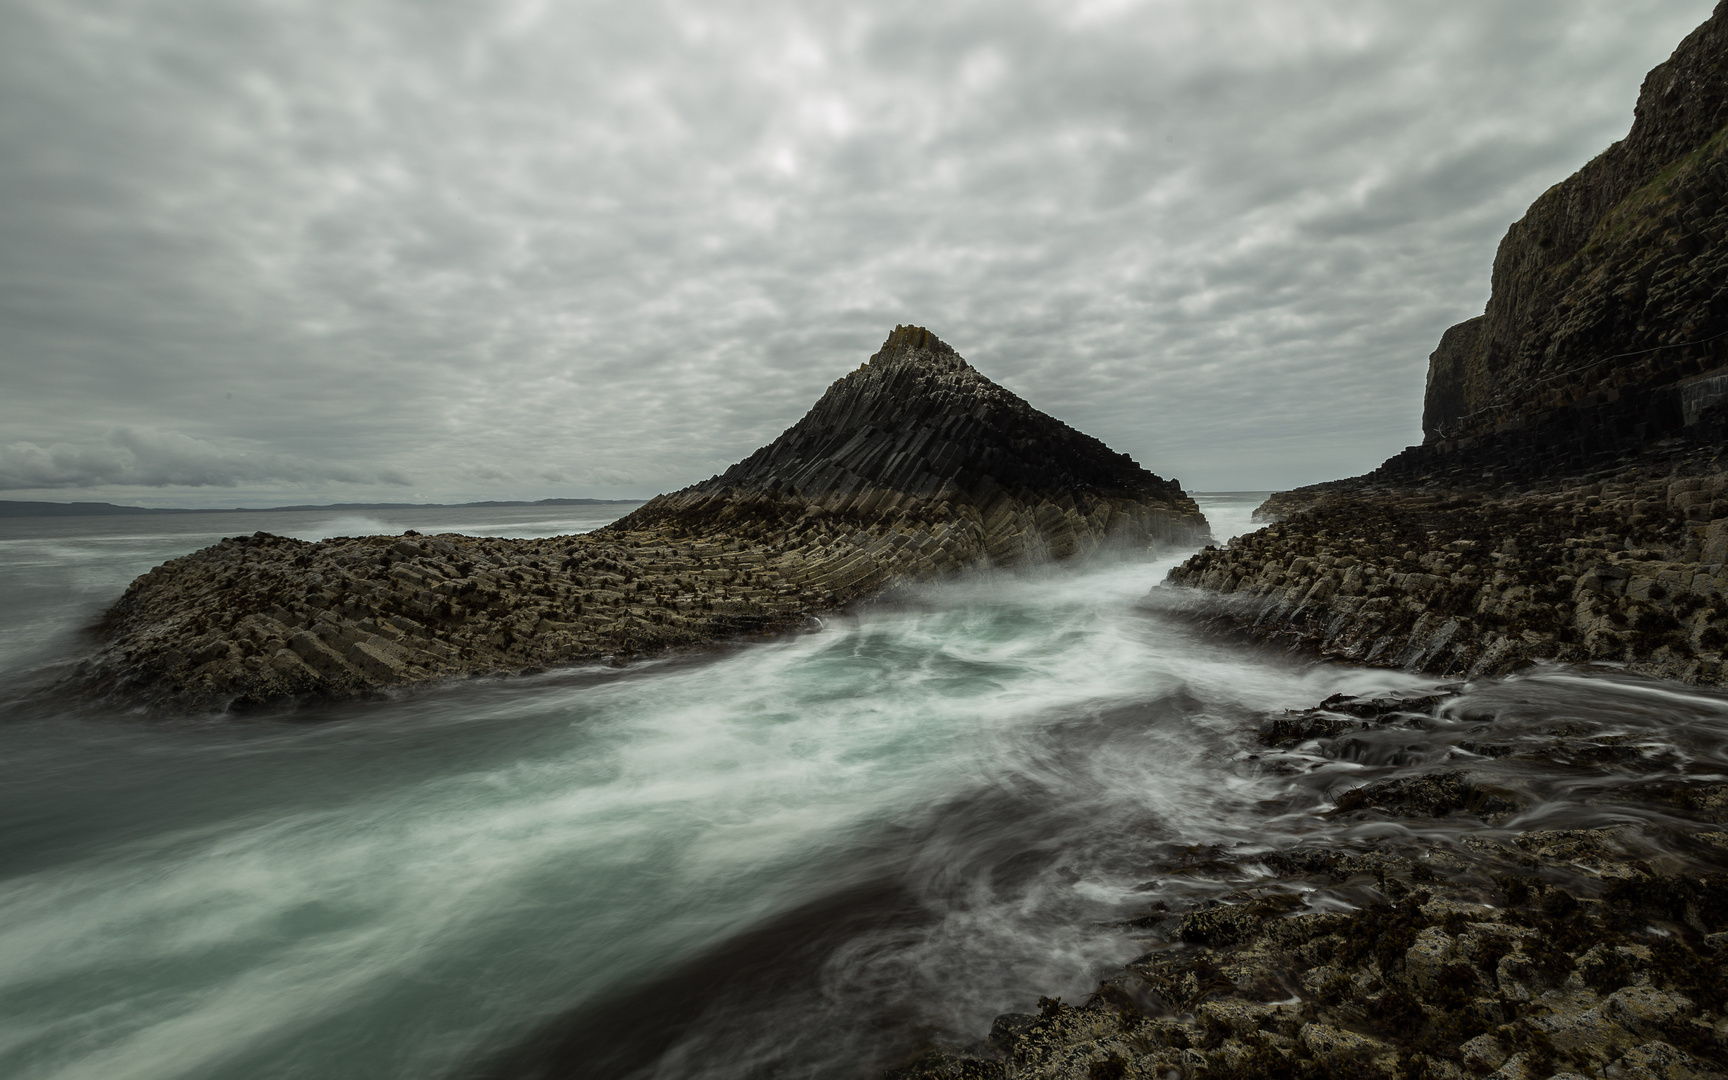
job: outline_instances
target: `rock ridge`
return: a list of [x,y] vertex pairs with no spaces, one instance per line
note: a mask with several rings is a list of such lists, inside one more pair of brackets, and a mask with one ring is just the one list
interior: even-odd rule
[[1171,572],[1158,602],[1218,631],[1240,634],[1302,653],[1464,677],[1506,674],[1535,662],[1611,663],[1647,674],[1707,685],[1728,682],[1728,477],[1714,467],[1678,477],[1658,468],[1623,470],[1604,482],[1559,482],[1528,490],[1486,494],[1445,488],[1345,487],[1324,492],[1310,505],[1283,501],[1290,516],[1218,549],[1205,550]]
[[932,579],[970,567],[1074,556],[1108,545],[1197,544],[1207,537],[1206,521],[1178,484],[1161,479],[990,382],[924,328],[899,326],[866,365],[835,383],[804,421],[721,476],[653,501],[594,534],[509,541],[456,535],[344,537],[314,543],[265,534],[233,538],[161,565],[133,582],[102,620],[100,648],[78,666],[65,688],[164,708],[246,709],[289,700],[354,698],[444,679],[627,658],[811,625],[813,615],[866,599],[898,583]]

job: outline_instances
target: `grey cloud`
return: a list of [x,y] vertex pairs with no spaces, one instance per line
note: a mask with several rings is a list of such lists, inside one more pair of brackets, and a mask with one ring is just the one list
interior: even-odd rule
[[101,439],[78,443],[58,442],[45,446],[20,441],[0,448],[0,490],[37,490],[98,487],[118,485],[145,487],[234,487],[247,482],[272,481],[407,485],[412,482],[398,471],[389,468],[370,472],[283,454],[225,450],[209,442],[182,433],[121,427],[109,430]]
[[[55,443],[113,451],[75,433],[112,427],[197,432],[211,443],[302,463],[296,475],[346,500],[408,473],[428,499],[650,494],[708,476],[773,437],[902,321],[927,324],[993,378],[1191,487],[1281,486],[1364,470],[1416,438],[1424,362],[1444,327],[1481,310],[1495,241],[1529,201],[1626,130],[1640,77],[1709,12],[1709,0],[1168,0],[1082,4],[1021,1],[853,4],[665,0],[622,5],[182,0],[15,0],[0,14],[0,428],[50,466],[6,465],[16,477],[98,476],[52,465]],[[263,473],[226,473],[243,489]]]

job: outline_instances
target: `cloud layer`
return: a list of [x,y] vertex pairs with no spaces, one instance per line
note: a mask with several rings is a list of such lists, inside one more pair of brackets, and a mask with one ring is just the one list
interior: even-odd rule
[[13,0],[0,11],[0,396],[0,483],[15,491],[134,493],[185,504],[180,485],[429,499],[646,494],[702,479],[772,438],[901,322],[928,325],[986,373],[1045,409],[1195,488],[1282,486],[1362,471],[1417,438],[1424,361],[1445,327],[1482,309],[1494,243],[1529,201],[1626,131],[1640,78],[1710,11],[1709,0],[1307,0],[879,3],[870,5],[664,0],[627,4],[127,0]]
[[67,489],[85,490],[117,486],[144,487],[232,487],[276,481],[374,485],[410,485],[410,479],[393,469],[369,470],[287,454],[226,449],[181,433],[120,427],[109,430],[100,440],[75,444],[62,442],[43,446],[23,441],[0,448],[0,491]]

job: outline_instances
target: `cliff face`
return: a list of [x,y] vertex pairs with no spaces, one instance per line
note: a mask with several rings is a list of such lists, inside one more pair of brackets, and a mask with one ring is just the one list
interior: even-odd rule
[[1431,359],[1423,422],[1427,454],[1410,454],[1401,469],[1440,466],[1446,453],[1487,451],[1496,440],[1512,448],[1546,443],[1543,468],[1564,468],[1670,437],[1709,441],[1721,435],[1712,412],[1725,394],[1709,381],[1728,360],[1728,183],[1728,5],[1722,5],[1644,80],[1630,134],[1537,200],[1504,237],[1494,261],[1492,291],[1485,313],[1448,331]]
[[1221,628],[1349,659],[1462,675],[1502,673],[1535,661],[1606,661],[1662,676],[1708,683],[1728,682],[1728,473],[1719,454],[1728,434],[1728,4],[1724,3],[1644,82],[1631,134],[1537,201],[1504,238],[1494,262],[1492,295],[1484,315],[1450,328],[1431,357],[1424,413],[1425,439],[1368,475],[1278,494],[1260,509],[1280,522],[1173,570],[1167,602]]
[[936,577],[971,565],[1065,556],[1110,543],[1201,542],[1207,524],[1184,492],[991,383],[925,330],[899,327],[867,365],[836,383],[804,420],[720,477],[653,501],[609,528],[587,535],[516,541],[455,536],[342,538],[312,543],[261,534],[229,540],[165,564],[134,582],[107,615],[104,647],[80,667],[72,689],[179,707],[248,707],[292,697],[342,698],[439,679],[636,655],[806,624],[812,614],[868,597],[898,582]]
[[1065,557],[1113,540],[1135,543],[1198,543],[1206,537],[1206,524],[1179,485],[1150,474],[1127,456],[1041,412],[976,371],[948,346],[920,327],[898,327],[865,365],[834,383],[808,414],[774,441],[712,479],[652,501],[613,527],[617,529],[670,526],[698,534],[769,520],[811,517],[860,525],[887,520],[952,523],[975,534],[983,555],[1002,565],[1030,557]]

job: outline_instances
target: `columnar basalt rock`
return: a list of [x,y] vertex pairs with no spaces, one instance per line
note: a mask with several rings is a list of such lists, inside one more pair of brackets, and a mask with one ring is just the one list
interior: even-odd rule
[[1041,412],[983,376],[923,327],[897,327],[869,362],[835,383],[800,422],[725,473],[648,503],[614,528],[658,527],[693,533],[764,528],[890,528],[914,545],[928,543],[931,529],[959,530],[953,542],[965,546],[964,562],[983,557],[996,564],[1084,553],[1107,543],[1192,545],[1207,536],[1205,522],[1178,484],[1152,475],[1129,458]]
[[[1259,511],[1268,528],[1200,553],[1172,571],[1151,602],[1225,633],[1344,659],[1463,676],[1502,674],[1537,661],[1606,661],[1658,676],[1715,684],[1728,681],[1728,464],[1719,457],[1728,429],[1728,2],[1646,80],[1632,134],[1537,202],[1501,243],[1487,312],[1448,330],[1430,361],[1423,441],[1368,475],[1274,495]],[[1039,1013],[998,1017],[985,1047],[934,1050],[892,1074],[896,1079],[1319,1080],[1581,1080],[1585,1077],[1691,1080],[1728,1077],[1728,789],[1715,774],[1629,780],[1612,800],[1601,775],[1637,776],[1635,736],[1557,721],[1538,743],[1514,744],[1492,716],[1433,764],[1338,793],[1324,815],[1364,826],[1352,837],[1253,854],[1252,874],[1230,850],[1197,844],[1164,873],[1246,883],[1238,892],[1155,909],[1128,926],[1146,933],[1146,951],[1076,1006],[1045,998]],[[1326,758],[1361,763],[1364,745],[1415,750],[1423,731],[1458,727],[1465,718],[1442,713],[1453,687],[1420,702],[1330,699],[1314,709],[1265,718],[1261,768],[1299,774]],[[1483,762],[1506,758],[1509,777],[1554,761],[1614,826],[1566,829],[1535,827],[1546,815],[1490,781]],[[1332,888],[1351,891],[1337,903],[1310,902]]]
[[1465,676],[1502,674],[1540,660],[1618,662],[1646,674],[1716,685],[1728,677],[1728,477],[1704,460],[1690,476],[1632,467],[1603,482],[1554,482],[1531,490],[1494,493],[1365,486],[1323,491],[1305,501],[1292,492],[1272,505],[1290,516],[1221,549],[1206,550],[1172,571],[1159,600],[1209,626],[1337,658]]
[[[1728,787],[1712,776],[1605,787],[1601,796],[1621,811],[1609,827],[1558,828],[1531,820],[1521,794],[1444,764],[1388,777],[1339,792],[1320,816],[1362,830],[1355,844],[1304,843],[1274,850],[1174,843],[1153,857],[1172,875],[1219,882],[1218,890],[1178,889],[1124,926],[1146,949],[1077,1004],[1042,998],[1038,1012],[1000,1015],[984,1043],[959,1051],[935,1047],[887,1075],[887,1080],[1166,1080],[1170,1077],[1241,1080],[1564,1080],[1571,1077],[1720,1080],[1728,1071]],[[1456,697],[1454,688],[1421,697],[1382,699],[1335,696],[1314,709],[1266,717],[1258,739],[1268,757],[1354,759],[1365,736],[1422,738]],[[1485,719],[1459,745],[1510,766],[1499,775],[1517,775],[1520,759],[1627,762],[1640,756],[1627,735],[1576,723],[1556,723],[1539,739],[1496,741],[1496,724]],[[1424,835],[1436,830],[1455,839],[1438,845]]]
[[1450,454],[1493,458],[1500,447],[1538,451],[1538,461],[1507,464],[1553,466],[1599,459],[1666,437],[1709,443],[1720,442],[1721,378],[1728,370],[1728,162],[1728,17],[1721,6],[1643,84],[1630,133],[1570,178],[1547,191],[1506,234],[1494,262],[1492,292],[1484,315],[1451,328],[1431,358],[1424,415],[1425,446],[1390,464],[1394,469],[1432,469]]
[[901,582],[933,579],[967,567],[1071,556],[1107,545],[1197,544],[1207,537],[1205,521],[1181,488],[1027,405],[974,370],[926,330],[901,326],[867,365],[836,383],[802,422],[719,478],[652,501],[614,525],[591,534],[532,540],[483,539],[453,535],[343,538],[312,543],[263,534],[234,538],[163,565],[135,581],[103,621],[104,645],[73,678],[77,689],[174,707],[248,707],[295,697],[339,699],[450,677],[642,655],[752,633],[781,632]]

